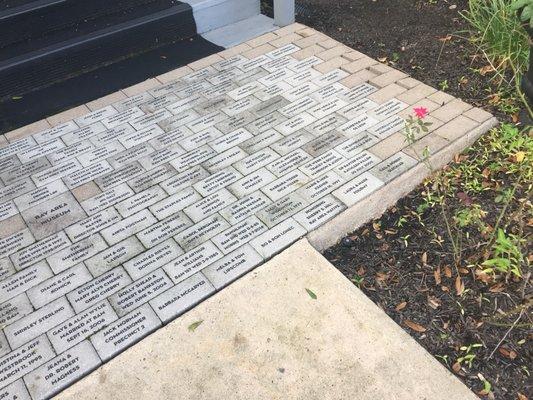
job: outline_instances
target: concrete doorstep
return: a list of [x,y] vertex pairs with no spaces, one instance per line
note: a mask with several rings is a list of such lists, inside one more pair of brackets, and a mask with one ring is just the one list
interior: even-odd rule
[[[459,400],[478,399],[473,393],[440,364],[339,272],[304,239],[225,289],[115,358],[59,395],[58,399],[282,399],[418,400]],[[305,290],[310,289],[318,297],[314,300]],[[199,321],[203,321],[194,331],[188,328]]]

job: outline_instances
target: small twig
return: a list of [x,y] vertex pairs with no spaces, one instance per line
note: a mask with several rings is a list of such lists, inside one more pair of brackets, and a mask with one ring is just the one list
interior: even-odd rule
[[490,360],[496,351],[503,342],[514,328],[523,315],[524,310],[523,308],[518,317],[511,326],[506,332],[505,334],[495,347],[491,353],[488,358],[488,360]]
[[529,282],[529,280],[531,276],[531,272],[529,271],[524,275],[523,280],[523,284],[521,290],[521,299],[524,299],[527,286]]

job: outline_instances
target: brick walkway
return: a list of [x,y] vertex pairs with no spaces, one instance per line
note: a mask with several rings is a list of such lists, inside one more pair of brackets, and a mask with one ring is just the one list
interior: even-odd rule
[[[4,392],[37,399],[51,396],[302,237],[383,188],[391,186],[418,164],[415,155],[428,145],[433,155],[492,122],[492,115],[434,89],[302,25],[294,24],[122,91],[6,134],[0,152],[0,278],[0,316],[3,328],[0,334],[0,388]],[[428,108],[431,131],[408,148],[401,130],[414,105]]]

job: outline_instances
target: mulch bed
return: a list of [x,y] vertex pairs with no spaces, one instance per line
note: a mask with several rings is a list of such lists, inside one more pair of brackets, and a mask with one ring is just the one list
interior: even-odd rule
[[[337,245],[324,252],[325,257],[444,365],[482,398],[524,400],[533,398],[530,374],[533,353],[530,315],[521,311],[526,303],[532,301],[532,295],[522,279],[492,279],[477,275],[475,265],[483,260],[482,247],[488,238],[472,228],[460,265],[454,264],[453,253],[442,216],[436,206],[421,213],[415,212],[423,201],[424,185],[417,189],[400,201],[378,220],[369,223],[346,237]],[[302,0],[297,3],[297,20],[318,30],[349,46],[405,72],[425,83],[437,87],[445,82],[449,93],[495,114],[502,120],[511,121],[510,117],[493,108],[490,102],[490,77],[478,73],[486,64],[466,38],[468,26],[459,13],[467,7],[467,0],[454,1],[340,0]],[[482,205],[487,214],[484,219],[488,226],[494,226],[502,206],[494,201],[498,191],[489,189],[468,200]],[[451,214],[464,205],[464,197],[452,195],[447,206]],[[494,189],[507,184],[503,175],[491,178]],[[508,213],[516,212],[522,203],[519,199],[510,204]],[[523,220],[516,220],[510,231],[529,225]],[[473,355],[471,362],[456,360],[468,354]],[[491,383],[491,392],[484,391],[484,379]],[[516,198],[524,200],[525,192],[519,188]],[[475,151],[456,161],[476,156]]]

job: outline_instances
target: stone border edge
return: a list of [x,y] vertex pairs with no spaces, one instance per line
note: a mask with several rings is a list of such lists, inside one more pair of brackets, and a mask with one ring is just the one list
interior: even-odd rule
[[[400,199],[416,188],[430,173],[423,163],[418,164],[357,203],[344,211],[318,228],[308,233],[306,237],[309,242],[317,251],[321,252],[334,245],[344,236],[360,227],[367,222],[382,215],[386,210],[394,205]],[[454,155],[459,153],[471,145],[483,134],[498,124],[498,120],[494,116],[449,144],[430,157],[431,164],[436,168],[442,168],[452,160]]]

